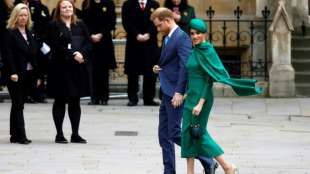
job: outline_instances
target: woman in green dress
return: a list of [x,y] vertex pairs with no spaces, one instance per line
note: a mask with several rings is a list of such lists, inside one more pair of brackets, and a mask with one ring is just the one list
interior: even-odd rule
[[[212,108],[214,97],[212,91],[213,82],[220,82],[231,86],[236,93],[240,96],[254,95],[261,93],[261,88],[255,86],[256,79],[234,79],[229,76],[211,43],[206,42],[206,38],[207,26],[203,20],[195,18],[190,21],[190,33],[194,47],[189,58],[186,66],[188,73],[188,86],[183,113],[182,134],[182,138],[181,155],[183,158],[187,158],[187,174],[194,174],[194,158],[200,155],[213,158],[219,163],[225,172],[225,174],[234,174],[238,171],[235,166],[224,159],[224,153],[220,146],[213,140],[206,129],[211,108]],[[196,135],[193,127],[196,127],[200,136],[194,136]]]

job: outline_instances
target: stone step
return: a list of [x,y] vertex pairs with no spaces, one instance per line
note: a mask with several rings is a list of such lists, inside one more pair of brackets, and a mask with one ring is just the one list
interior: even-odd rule
[[[301,26],[299,27],[295,27],[293,32],[292,35],[295,36],[303,36],[302,30]],[[310,27],[306,27],[305,34],[307,36],[309,36],[310,34]]]
[[291,45],[292,43],[292,48],[307,47],[309,48],[310,46],[310,36],[304,36],[306,37],[300,36],[294,36],[292,37],[292,41]]
[[298,83],[294,84],[296,85],[296,93],[297,97],[310,97],[310,83]]
[[310,59],[305,59],[299,60],[293,59],[292,62],[292,66],[294,67],[295,71],[300,71],[305,72],[310,71]]
[[305,72],[301,72],[297,71],[295,73],[295,80],[296,84],[299,83],[310,83],[310,71]]
[[310,59],[310,48],[292,48],[292,53],[291,51],[292,55],[292,60],[301,59]]

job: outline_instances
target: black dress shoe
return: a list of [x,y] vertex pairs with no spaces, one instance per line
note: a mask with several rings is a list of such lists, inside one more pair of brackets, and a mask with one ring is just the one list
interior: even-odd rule
[[55,143],[66,144],[68,143],[67,139],[62,135],[56,135],[55,142]]
[[87,104],[89,105],[99,105],[99,101],[97,102],[92,101]]
[[85,144],[88,142],[80,136],[78,135],[72,135],[71,138],[71,143],[78,143]]
[[32,141],[26,138],[22,138],[24,139],[20,139],[16,142],[20,144],[25,144],[26,145],[31,143]]
[[32,103],[33,104],[37,102],[31,97],[27,97],[25,101],[25,103]]
[[148,106],[159,106],[159,103],[154,101],[148,101],[143,103],[145,104],[143,105]]
[[128,106],[137,106],[137,102],[129,101],[127,105]]
[[108,105],[108,102],[103,100],[101,101],[101,105]]
[[17,137],[13,136],[10,137],[10,142],[13,143],[17,143],[18,139]]

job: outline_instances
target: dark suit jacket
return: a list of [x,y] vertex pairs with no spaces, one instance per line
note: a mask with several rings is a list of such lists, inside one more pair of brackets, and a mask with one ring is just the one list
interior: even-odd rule
[[11,82],[10,77],[13,74],[17,74],[19,77],[19,82],[23,82],[25,80],[27,68],[27,63],[30,62],[34,69],[34,71],[38,79],[37,69],[37,65],[36,56],[38,49],[34,34],[30,31],[27,30],[27,32],[28,44],[27,42],[24,38],[21,33],[18,29],[8,29],[8,30],[5,36],[5,43],[6,41],[5,50],[5,56],[3,56],[4,68],[3,74],[4,72],[6,82]]
[[162,92],[167,95],[172,97],[176,92],[179,93],[184,94],[186,86],[187,80],[187,75],[185,66],[189,57],[192,46],[191,41],[188,35],[182,30],[178,27],[173,33],[167,44],[163,46],[159,62],[159,66],[163,69],[159,73],[160,83]]
[[[152,74],[152,67],[158,62],[159,56],[159,49],[157,43],[157,32],[156,28],[150,18],[152,12],[159,7],[159,3],[153,0],[148,0],[145,7],[144,11],[141,11],[140,6],[138,0],[128,0],[123,3],[122,10],[122,20],[123,26],[127,34],[127,38],[125,56],[125,74],[143,74],[148,73]],[[150,36],[150,40],[146,42],[138,42],[136,38],[138,34],[144,34],[149,32]]]

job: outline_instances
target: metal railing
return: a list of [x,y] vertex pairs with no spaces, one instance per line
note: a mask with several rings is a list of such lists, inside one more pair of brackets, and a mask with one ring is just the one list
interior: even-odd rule
[[[212,43],[214,43],[216,47],[220,47],[224,49],[233,48],[242,48],[244,49],[249,48],[249,56],[244,60],[223,60],[224,65],[229,66],[232,64],[238,64],[242,67],[248,67],[241,71],[243,74],[235,75],[232,76],[263,77],[266,81],[268,78],[268,67],[270,66],[271,62],[268,56],[268,27],[272,20],[269,19],[270,12],[266,6],[262,11],[262,19],[241,19],[243,12],[238,5],[233,13],[235,17],[234,19],[214,19],[215,12],[210,5],[210,7],[206,12],[208,18],[206,21],[209,25],[208,36],[208,40]],[[263,47],[258,51],[262,53],[258,55],[254,55],[254,51],[257,51],[258,47]]]

